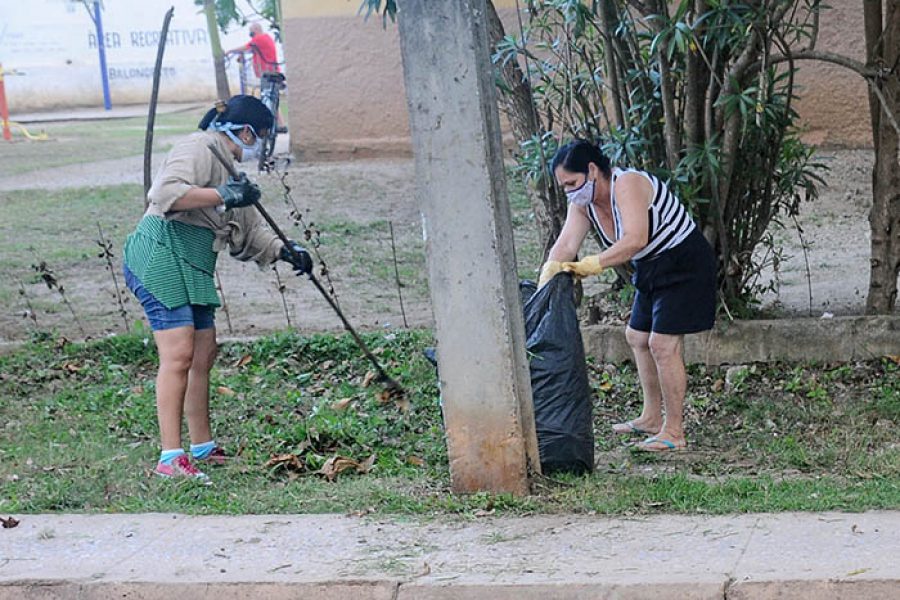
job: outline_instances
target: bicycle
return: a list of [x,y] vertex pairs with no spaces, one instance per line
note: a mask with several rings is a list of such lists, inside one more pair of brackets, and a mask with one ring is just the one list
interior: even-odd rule
[[278,117],[280,98],[280,92],[286,87],[284,74],[278,72],[265,72],[261,74],[260,91],[260,99],[276,118],[267,135],[262,140],[262,147],[260,152],[258,170],[268,172],[274,167],[274,160],[273,155],[277,136],[279,132]]

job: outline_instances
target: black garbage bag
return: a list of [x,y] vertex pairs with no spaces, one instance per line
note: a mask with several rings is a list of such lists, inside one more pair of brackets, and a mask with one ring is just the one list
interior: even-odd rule
[[559,273],[539,291],[533,281],[520,282],[525,321],[526,345],[529,357],[535,421],[542,470],[544,474],[558,472],[587,473],[594,469],[594,443],[592,423],[592,397],[574,299],[574,282],[571,274]]

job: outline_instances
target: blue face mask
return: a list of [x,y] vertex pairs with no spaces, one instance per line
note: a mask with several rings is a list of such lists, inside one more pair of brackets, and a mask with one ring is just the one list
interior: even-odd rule
[[593,199],[595,188],[595,182],[592,180],[587,180],[581,186],[573,190],[566,192],[568,202],[580,207],[585,207],[589,205]]
[[232,130],[225,130],[226,135],[237,145],[241,148],[241,156],[239,162],[248,162],[258,159],[261,148],[261,139],[256,133],[252,126],[247,125],[254,135],[254,143],[249,145],[244,143]]

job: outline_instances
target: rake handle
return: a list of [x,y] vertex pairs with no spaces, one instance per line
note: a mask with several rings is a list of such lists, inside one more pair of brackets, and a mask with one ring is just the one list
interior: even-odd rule
[[[401,385],[389,376],[352,326],[334,300],[317,279],[312,272],[307,274],[309,279],[329,304],[340,319],[345,329],[349,332],[360,349],[375,368],[380,381],[384,382],[389,388],[396,390],[402,390]],[[258,200],[254,200],[253,205],[291,254],[295,256],[297,254],[290,241]],[[214,144],[210,143],[208,148],[236,181],[240,176],[233,164],[229,161]]]

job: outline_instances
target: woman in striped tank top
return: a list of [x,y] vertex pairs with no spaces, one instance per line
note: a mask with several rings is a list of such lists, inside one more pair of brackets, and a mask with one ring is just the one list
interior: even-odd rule
[[209,417],[209,375],[216,355],[215,308],[220,305],[214,278],[218,252],[227,249],[232,257],[242,261],[252,260],[265,267],[278,259],[289,261],[298,273],[310,273],[313,264],[307,252],[291,241],[296,253],[288,252],[284,244],[268,229],[252,204],[260,199],[260,189],[243,174],[235,181],[208,148],[212,143],[221,154],[239,162],[255,161],[263,138],[275,119],[259,98],[242,95],[232,97],[225,105],[210,109],[198,125],[199,130],[173,145],[147,194],[148,208],[134,231],[127,238],[123,254],[125,282],[141,304],[152,329],[159,356],[159,368],[156,380],[156,400],[162,450],[154,472],[165,477],[185,477],[208,483],[208,477],[186,456],[181,439],[182,417],[187,419],[192,459],[209,464],[222,464],[228,456],[213,440]]
[[[541,271],[539,285],[543,285],[562,270],[580,277],[599,274],[605,269],[631,261],[634,268],[633,281],[636,291],[626,338],[634,354],[643,393],[643,411],[633,420],[613,425],[613,432],[649,436],[636,447],[648,451],[682,450],[686,445],[683,423],[683,405],[687,384],[683,355],[683,339],[685,334],[711,329],[714,323],[717,262],[712,249],[682,204],[661,180],[645,172],[613,168],[608,158],[593,143],[577,140],[560,148],[552,160],[552,169],[558,183],[566,193],[569,204],[565,223]],[[585,238],[593,227],[605,247],[601,253],[573,262]]]

